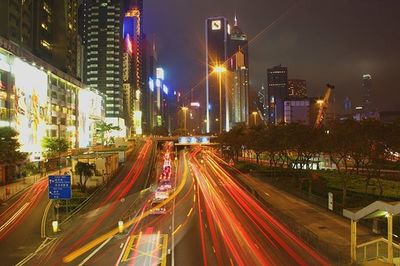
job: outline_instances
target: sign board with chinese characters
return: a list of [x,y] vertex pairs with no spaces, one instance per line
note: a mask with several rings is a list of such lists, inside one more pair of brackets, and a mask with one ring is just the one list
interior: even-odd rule
[[48,179],[48,185],[49,199],[62,199],[66,200],[67,199],[71,199],[72,195],[71,184],[71,176],[67,175],[56,175],[54,176],[49,176]]

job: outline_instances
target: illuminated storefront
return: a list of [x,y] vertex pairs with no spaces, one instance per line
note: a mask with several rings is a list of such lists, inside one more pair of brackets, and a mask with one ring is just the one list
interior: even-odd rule
[[15,102],[14,100],[16,113],[14,126],[19,133],[19,141],[21,145],[21,151],[30,153],[35,158],[39,156],[40,158],[41,146],[41,141],[46,135],[46,121],[48,116],[47,105],[47,74],[33,66],[23,61],[19,58],[15,58],[13,62],[11,71],[15,79]]
[[31,161],[43,160],[42,148],[41,144],[44,137],[65,138],[69,143],[70,148],[86,147],[93,144],[95,121],[104,121],[105,117],[104,110],[105,105],[103,96],[93,89],[89,89],[86,85],[34,56],[26,50],[17,47],[0,36],[0,127],[9,126],[15,129],[19,134],[18,138],[21,145],[21,151],[29,153]]

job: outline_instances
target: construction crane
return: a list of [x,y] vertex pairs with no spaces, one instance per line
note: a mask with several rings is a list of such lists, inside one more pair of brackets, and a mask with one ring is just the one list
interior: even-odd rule
[[317,117],[315,123],[315,128],[320,128],[322,124],[322,123],[325,118],[329,103],[329,99],[334,88],[334,86],[329,84],[326,84],[326,91],[323,99],[321,99],[317,100],[317,104],[319,105]]

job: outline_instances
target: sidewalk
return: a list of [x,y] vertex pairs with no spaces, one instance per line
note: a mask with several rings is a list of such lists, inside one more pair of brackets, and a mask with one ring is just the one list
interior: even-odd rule
[[[285,219],[290,219],[293,223],[305,228],[317,237],[318,242],[321,242],[321,248],[328,253],[333,253],[338,252],[337,256],[341,262],[340,264],[348,262],[350,255],[350,221],[330,212],[326,209],[311,204],[284,191],[280,190],[269,184],[260,180],[260,179],[243,174],[240,177],[242,181],[256,191],[259,197],[274,209],[283,214]],[[378,237],[368,229],[360,225],[357,228],[357,243],[363,243]],[[280,215],[271,211],[279,221]],[[330,247],[334,250],[325,250]]]
[[[49,172],[45,175],[41,176],[41,174],[31,175],[33,176],[28,176],[17,181],[16,182],[0,186],[0,202],[2,202],[6,201],[23,190],[29,187],[40,180],[44,178],[47,178],[47,176],[52,175],[58,174],[59,170]],[[70,171],[71,167],[61,168],[61,173],[63,173],[67,171]]]

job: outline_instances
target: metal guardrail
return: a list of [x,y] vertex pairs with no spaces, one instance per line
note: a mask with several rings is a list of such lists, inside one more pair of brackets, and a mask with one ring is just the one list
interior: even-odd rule
[[[386,261],[388,256],[388,240],[384,238],[380,238],[358,245],[357,246],[357,251],[356,249],[357,257],[357,263],[360,263],[368,261],[380,259],[384,261]],[[398,244],[393,243],[393,258],[400,258],[400,245]]]

